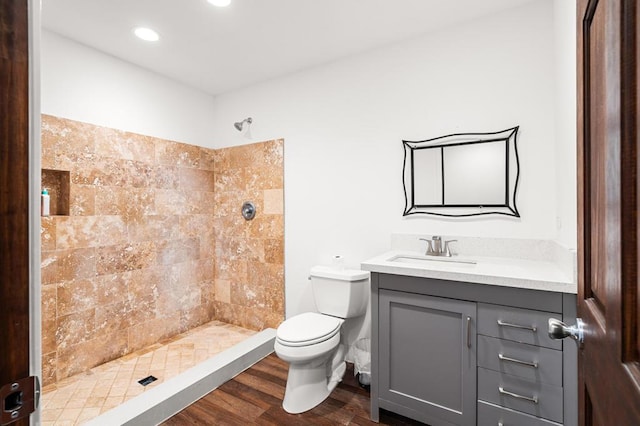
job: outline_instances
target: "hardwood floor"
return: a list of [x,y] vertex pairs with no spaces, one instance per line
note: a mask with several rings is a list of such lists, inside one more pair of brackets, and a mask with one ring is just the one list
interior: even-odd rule
[[281,406],[286,384],[288,365],[272,354],[163,423],[168,426],[201,425],[316,425],[422,425],[420,423],[389,412],[381,412],[380,423],[372,422],[369,418],[369,393],[359,386],[350,364],[342,382],[322,404],[307,412],[295,415],[286,413]]

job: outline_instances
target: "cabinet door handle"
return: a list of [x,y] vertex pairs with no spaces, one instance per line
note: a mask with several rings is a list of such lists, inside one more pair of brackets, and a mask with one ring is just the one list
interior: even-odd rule
[[536,326],[527,326],[509,323],[505,322],[501,320],[497,320],[497,324],[500,326],[504,327],[508,327],[528,330],[534,332],[538,331]]
[[500,394],[518,399],[524,400],[538,404],[539,401],[537,396],[529,397],[514,393],[506,390],[502,387],[500,386],[498,389]]
[[510,362],[530,367],[535,368],[537,369],[539,364],[536,362],[532,362],[519,360],[514,358],[504,356],[504,355],[500,353],[499,352],[498,357],[500,361]]
[[466,320],[467,322],[467,347],[470,348],[471,348],[471,317],[467,316]]

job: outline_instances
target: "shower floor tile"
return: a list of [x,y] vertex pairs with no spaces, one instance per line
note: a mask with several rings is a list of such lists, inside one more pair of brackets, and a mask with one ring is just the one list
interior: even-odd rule
[[[217,321],[213,321],[185,333],[94,368],[84,373],[61,380],[55,384],[44,388],[41,403],[41,418],[43,426],[61,426],[81,424],[152,388],[242,341],[257,332]],[[152,375],[158,379],[144,387],[137,381]]]

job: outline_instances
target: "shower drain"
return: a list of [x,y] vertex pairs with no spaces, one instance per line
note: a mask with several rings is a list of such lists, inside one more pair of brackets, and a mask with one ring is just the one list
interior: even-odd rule
[[138,381],[141,385],[146,386],[151,383],[157,380],[157,378],[151,375],[150,375]]

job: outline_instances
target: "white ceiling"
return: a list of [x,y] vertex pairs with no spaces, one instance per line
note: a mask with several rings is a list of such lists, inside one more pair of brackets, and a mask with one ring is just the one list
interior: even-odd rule
[[[44,28],[214,95],[323,64],[416,36],[453,24],[521,5],[532,0],[233,0],[228,8],[213,7],[205,0],[42,0],[42,22]],[[160,33],[161,40],[153,44],[137,39],[131,31],[136,26],[148,26]]]

